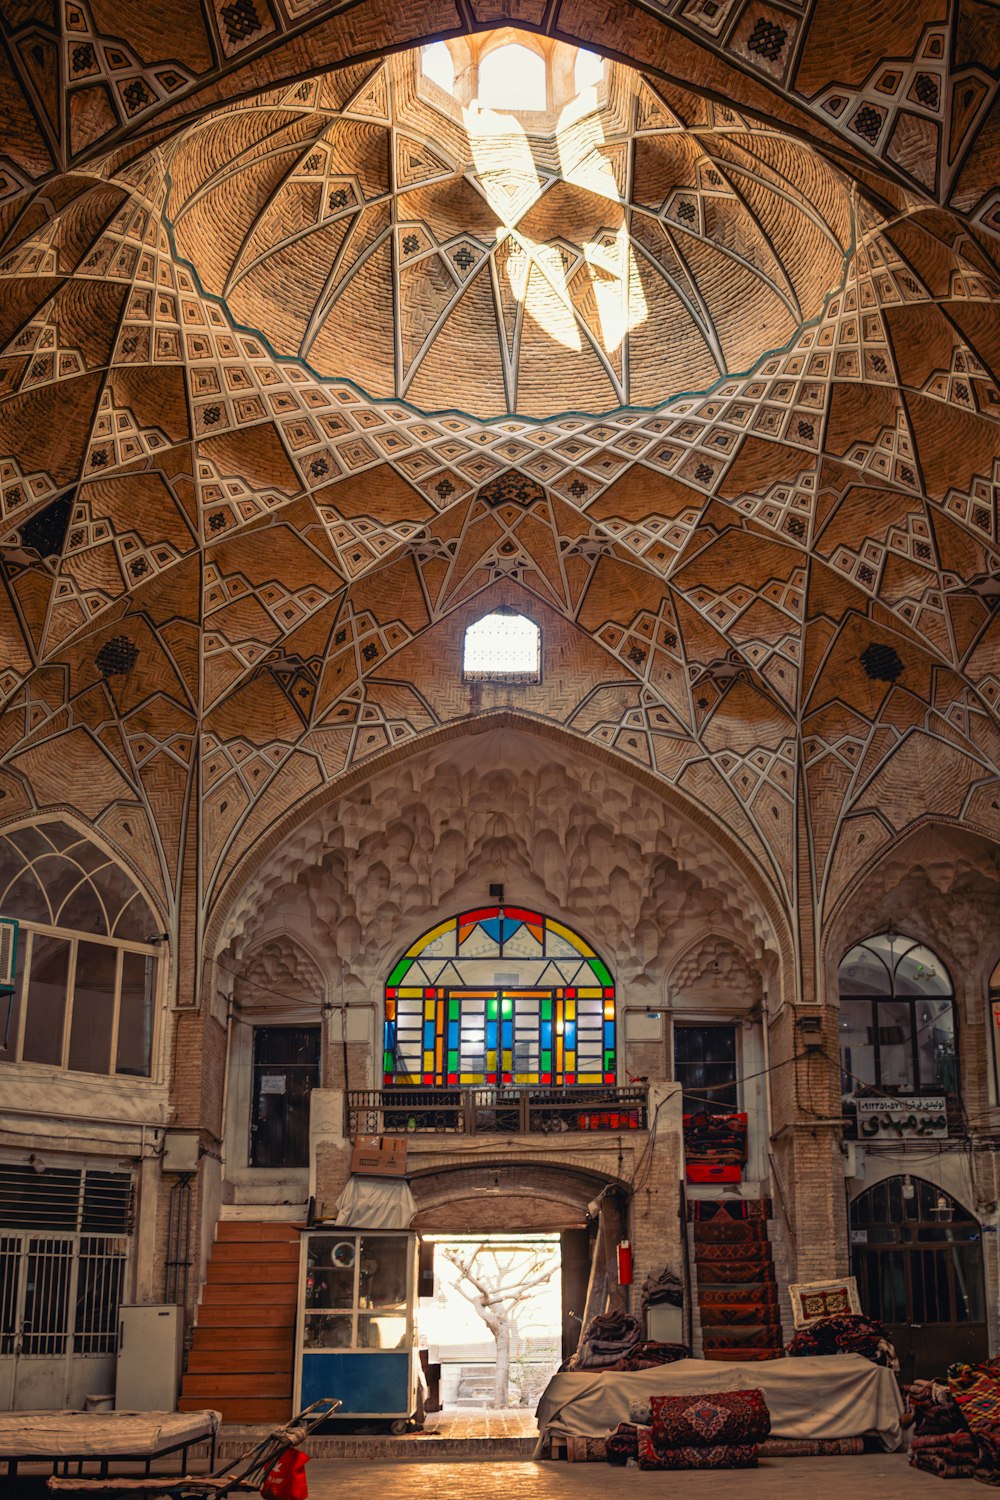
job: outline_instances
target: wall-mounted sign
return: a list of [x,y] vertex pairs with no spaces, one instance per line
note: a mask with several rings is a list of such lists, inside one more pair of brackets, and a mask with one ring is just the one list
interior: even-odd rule
[[260,1079],[260,1094],[265,1095],[283,1095],[286,1091],[286,1078],[284,1074],[263,1074]]
[[856,1100],[858,1136],[864,1139],[893,1139],[917,1137],[947,1137],[948,1131],[945,1096],[914,1096],[906,1098],[860,1098]]

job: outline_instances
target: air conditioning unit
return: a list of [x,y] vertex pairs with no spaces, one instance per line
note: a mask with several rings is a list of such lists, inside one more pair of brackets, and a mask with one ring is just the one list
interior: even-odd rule
[[0,918],[0,992],[12,990],[15,985],[19,924],[17,920],[8,918]]

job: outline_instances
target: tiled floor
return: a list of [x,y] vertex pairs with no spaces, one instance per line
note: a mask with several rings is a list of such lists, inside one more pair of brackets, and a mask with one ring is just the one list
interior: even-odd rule
[[498,1495],[514,1500],[608,1500],[609,1492],[647,1497],[683,1494],[684,1500],[719,1500],[720,1493],[738,1500],[854,1500],[865,1494],[886,1500],[949,1500],[957,1494],[980,1495],[980,1489],[963,1492],[957,1487],[963,1482],[975,1487],[975,1481],[953,1481],[944,1487],[937,1478],[910,1468],[902,1455],[867,1455],[856,1457],[763,1460],[756,1471],[651,1473],[599,1464],[508,1462],[395,1463],[311,1461],[308,1471],[310,1500],[373,1500],[382,1494],[396,1500],[497,1500]]

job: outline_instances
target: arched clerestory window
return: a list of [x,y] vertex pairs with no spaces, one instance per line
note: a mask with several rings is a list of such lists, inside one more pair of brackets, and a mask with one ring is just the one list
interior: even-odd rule
[[134,880],[119,863],[66,822],[57,820],[11,830],[0,836],[0,917],[18,922],[17,963],[13,992],[0,995],[0,1061],[33,1063],[87,1073],[149,1076],[152,1069],[158,962],[158,930],[161,924]]
[[418,939],[394,965],[385,987],[384,1076],[385,1086],[567,1085],[616,1083],[615,985],[611,972],[589,943],[566,926],[539,913],[515,907],[487,907],[453,916]]
[[509,111],[545,112],[548,107],[548,81],[545,60],[539,53],[521,43],[511,42],[499,46],[481,56],[478,71],[478,99],[483,107],[502,112]]
[[958,1085],[952,981],[945,966],[933,952],[915,939],[886,931],[852,947],[841,961],[839,972],[842,1087],[845,1098],[853,1098],[868,1089],[890,1094],[944,1095],[957,1093]]

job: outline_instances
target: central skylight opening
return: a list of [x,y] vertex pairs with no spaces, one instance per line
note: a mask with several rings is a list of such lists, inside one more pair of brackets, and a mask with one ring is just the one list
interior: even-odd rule
[[510,43],[494,49],[481,58],[478,71],[478,97],[481,107],[501,111],[543,112],[548,108],[547,89],[547,71],[544,59],[535,51],[519,43]]
[[437,41],[419,50],[418,78],[432,86],[428,99],[441,109],[444,105],[441,94],[447,95],[468,118],[468,112],[528,116],[528,129],[549,127],[557,122],[566,107],[581,99],[585,107],[594,108],[608,77],[606,61],[593,52],[507,27],[501,31]]
[[540,630],[534,622],[511,609],[502,607],[477,621],[466,630],[464,642],[463,674],[466,680],[536,682],[540,680]]

